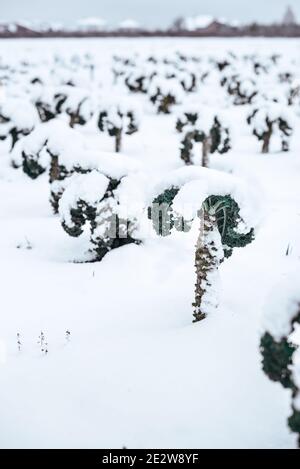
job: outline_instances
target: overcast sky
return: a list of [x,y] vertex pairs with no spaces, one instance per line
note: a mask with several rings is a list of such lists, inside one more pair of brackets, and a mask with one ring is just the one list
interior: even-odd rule
[[131,18],[147,26],[164,26],[170,24],[175,17],[182,16],[194,16],[200,14],[208,14],[217,17],[225,17],[231,20],[236,19],[243,21],[251,21],[255,20],[269,22],[281,19],[287,4],[291,5],[300,21],[300,0],[249,0],[245,1],[239,0],[46,0],[1,0],[0,21],[14,21],[19,19],[28,20],[45,20],[71,23],[83,17],[98,16],[104,18],[111,24],[115,24],[124,19]]

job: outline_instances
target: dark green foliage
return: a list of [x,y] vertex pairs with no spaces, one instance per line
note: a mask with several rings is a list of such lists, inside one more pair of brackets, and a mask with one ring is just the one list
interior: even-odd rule
[[5,116],[0,114],[0,124],[6,124],[10,122],[11,122],[11,127],[2,134],[0,134],[0,140],[6,140],[6,138],[10,136],[11,138],[11,151],[20,138],[29,134],[31,130],[29,129],[24,129],[15,127],[9,118]]
[[13,149],[15,145],[21,137],[26,136],[31,132],[28,130],[19,130],[15,127],[13,127],[10,131],[10,133],[12,141],[11,146],[11,150]]
[[[217,196],[213,195],[208,197],[199,209],[198,215],[201,216],[201,210],[202,208],[215,214],[219,232],[220,234],[225,256],[229,258],[232,253],[234,247],[243,247],[253,241],[254,237],[254,231],[252,228],[247,234],[241,234],[237,232],[238,225],[241,221],[239,206],[230,195],[222,196]],[[190,221],[184,220],[182,216],[174,214],[172,206],[173,200],[179,191],[179,187],[170,187],[154,199],[151,207],[148,208],[148,216],[152,221],[154,229],[158,235],[168,236],[173,228],[175,227],[177,231],[183,231],[187,232],[190,228]]]
[[221,80],[221,85],[226,87],[228,94],[233,97],[233,105],[242,105],[251,104],[253,100],[258,93],[258,92],[254,87],[254,82],[252,91],[247,89],[242,88],[243,83],[240,79],[238,75],[234,75],[230,77],[226,77]]
[[225,59],[225,60],[221,61],[223,60],[216,61],[216,65],[217,69],[221,72],[227,67],[230,65],[230,62]]
[[247,122],[249,125],[253,125],[253,135],[255,135],[259,141],[263,141],[262,153],[269,153],[269,150],[271,138],[274,132],[274,129],[277,125],[280,135],[281,141],[281,149],[285,152],[289,151],[289,138],[291,137],[293,130],[285,119],[280,116],[275,118],[270,118],[267,112],[265,114],[264,119],[266,127],[262,129],[260,121],[257,126],[255,122],[255,118],[260,110],[255,108],[247,118]]
[[293,411],[292,415],[288,418],[288,424],[292,432],[297,433],[298,435],[298,446],[300,449],[300,411],[295,409],[293,406]]
[[38,159],[36,156],[30,154],[26,154],[23,150],[22,155],[22,166],[24,173],[28,175],[31,179],[35,179],[45,172],[47,168],[39,164]]
[[[103,111],[99,113],[98,123],[98,127],[101,132],[103,132],[107,130],[109,135],[111,136],[115,136],[119,133],[120,128],[114,126],[109,120],[109,114],[107,111]],[[132,114],[134,113],[130,111],[125,114],[129,118],[129,122],[127,128],[124,130],[127,135],[130,135],[134,133],[138,130],[138,128],[135,121],[135,116]],[[120,118],[125,117],[125,115],[123,115],[119,110],[118,114]]]
[[194,145],[194,143],[203,143],[205,136],[204,132],[201,132],[197,130],[194,130],[187,132],[183,139],[181,143],[180,151],[180,155],[181,159],[185,162],[185,164],[189,165],[193,164],[192,159],[192,153]]
[[195,125],[197,121],[198,117],[198,113],[196,112],[187,112],[185,113],[184,114],[184,119],[183,119],[179,117],[177,120],[176,125],[176,129],[178,132],[182,132],[182,131],[187,124]]
[[183,78],[180,82],[182,87],[183,87],[184,91],[188,92],[192,92],[196,90],[196,83],[197,85],[196,75],[193,73],[190,74],[191,78],[191,81],[189,85],[188,86],[186,82]]
[[276,340],[269,331],[265,332],[261,339],[260,346],[260,351],[262,355],[262,364],[263,370],[269,378],[270,380],[278,382],[285,388],[292,390],[292,405],[293,413],[288,419],[288,424],[292,432],[298,433],[298,444],[300,449],[300,413],[293,404],[294,399],[299,396],[300,391],[293,379],[291,368],[294,364],[294,354],[298,347],[290,341],[290,335],[294,332],[296,324],[300,324],[300,302],[295,316],[290,319],[290,331],[280,340]]
[[258,91],[252,91],[252,93],[247,94],[242,91],[242,83],[240,82],[236,82],[236,83],[233,87],[229,87],[228,92],[235,97],[234,102],[235,105],[240,105],[251,104],[253,100],[258,93]]
[[47,122],[53,119],[62,112],[62,107],[65,102],[67,98],[67,95],[59,93],[58,93],[53,96],[53,101],[50,105],[50,103],[39,100],[35,103],[35,105],[39,114],[39,116],[42,122]]
[[[230,195],[223,196],[215,195],[211,195],[204,201],[199,209],[197,214],[201,221],[198,239],[196,244],[195,257],[196,278],[193,322],[197,322],[203,320],[208,313],[209,309],[205,301],[205,296],[208,291],[214,287],[212,280],[225,256],[228,257],[232,254],[233,247],[240,247],[244,246],[252,241],[254,237],[254,232],[252,228],[247,234],[240,234],[237,230],[241,221],[239,206]],[[155,198],[148,210],[148,216],[152,221],[153,226],[157,234],[163,236],[169,236],[173,227],[178,231],[188,231],[191,227],[191,220],[186,221],[183,217],[175,213],[173,209],[173,202],[180,189],[172,185]]]
[[66,113],[69,115],[70,119],[70,127],[72,128],[76,125],[84,125],[88,122],[87,121],[86,117],[83,115],[81,111],[82,107],[87,100],[88,98],[86,97],[81,100],[78,105],[75,109],[70,108],[66,107]]
[[56,117],[56,113],[51,110],[50,106],[47,104],[40,101],[37,101],[36,104],[35,104],[40,118],[42,122],[47,122],[55,118]]
[[[96,205],[91,205],[81,198],[77,201],[75,206],[71,208],[70,212],[72,224],[68,225],[63,220],[62,226],[69,235],[73,237],[79,237],[83,232],[84,227],[87,223],[90,228],[90,239],[93,246],[91,252],[93,255],[91,262],[99,261],[111,250],[131,243],[140,244],[141,241],[132,237],[131,234],[132,220],[121,219],[118,215],[113,213],[110,203],[114,201],[114,192],[121,182],[120,180],[110,179],[108,187],[102,199],[98,201]],[[101,237],[97,236],[96,230],[103,221],[107,224],[110,231],[101,235]],[[108,205],[104,210],[104,220],[98,210],[100,204],[106,200],[108,201]]]
[[[76,237],[80,236],[83,232],[83,228],[86,222],[90,222],[92,232],[96,227],[95,218],[96,220],[96,207],[90,205],[85,201],[80,198],[77,202],[76,206],[71,208],[70,213],[72,222],[74,226],[68,226],[63,221],[63,227],[67,233],[71,236]],[[110,182],[105,194],[101,201],[105,199],[113,196],[113,191],[117,188],[120,183],[118,180],[110,179]]]
[[125,132],[127,135],[131,135],[139,130],[138,129],[138,128],[134,114],[132,111],[129,111],[127,114],[128,119],[129,117],[129,123]]
[[120,220],[119,217],[115,217],[116,227],[116,236],[113,238],[108,238],[104,239],[94,238],[91,239],[92,243],[94,244],[93,251],[96,255],[93,261],[99,261],[109,252],[114,249],[130,244],[140,244],[141,241],[133,238],[128,233],[126,237],[119,236],[121,232],[120,228],[121,224],[127,226],[127,234],[129,231],[131,222],[128,220]]
[[183,117],[177,119],[176,128],[178,132],[182,132],[188,124],[191,128],[186,133],[181,143],[180,154],[181,159],[188,165],[193,164],[192,160],[194,143],[202,143],[202,166],[208,166],[208,155],[217,152],[222,155],[231,149],[231,145],[229,129],[223,126],[220,120],[217,116],[214,117],[212,125],[208,133],[206,133],[197,125],[198,117],[198,113],[194,112],[186,112]]
[[[152,220],[153,226],[157,234],[161,236],[169,236],[174,226],[180,231],[184,231],[184,221],[182,217],[176,217],[173,212],[172,205],[174,199],[178,193],[179,190],[178,187],[171,187],[170,189],[166,189],[163,193],[157,196],[153,201],[151,207],[148,207],[148,218]],[[180,226],[183,229],[179,229]]]
[[157,113],[160,114],[160,113],[165,114],[170,114],[171,112],[171,107],[176,104],[176,98],[172,95],[170,94],[162,95],[160,91],[158,90],[156,94],[150,97],[150,99],[153,104],[157,104]]
[[62,224],[64,229],[70,236],[75,237],[80,236],[83,232],[83,228],[87,220],[92,225],[95,219],[96,215],[96,208],[88,204],[83,200],[79,199],[77,202],[76,207],[73,207],[70,211],[70,213],[73,225],[71,227],[65,223]]
[[293,389],[294,387],[291,377],[290,365],[292,364],[292,358],[296,347],[285,339],[285,338],[278,342],[274,340],[271,334],[267,332],[261,337],[260,350],[263,358],[262,362],[263,370],[272,381],[280,382],[284,388],[288,388]]
[[289,151],[289,137],[290,137],[292,133],[292,129],[288,124],[283,118],[279,117],[278,121],[278,125],[280,132],[281,130],[281,135],[282,151],[286,152]]
[[[220,121],[215,116],[213,125],[210,131],[211,143],[211,150],[210,148],[211,153],[213,153],[217,152],[221,154],[223,154],[227,152],[231,149],[231,145],[229,131],[227,128],[222,127],[222,125]],[[222,139],[223,136],[223,141]]]
[[116,109],[118,110],[114,110],[120,118],[120,126],[116,127],[113,119],[111,119],[109,111],[104,110],[99,113],[98,122],[98,127],[101,132],[107,131],[108,135],[115,138],[115,151],[120,153],[121,149],[122,134],[131,135],[138,131],[138,125],[136,117],[133,111],[129,110],[127,111],[123,111],[120,109]]
[[218,196],[212,195],[205,200],[204,204],[205,210],[212,210],[215,214],[219,232],[221,236],[221,239],[224,250],[225,257],[230,257],[234,247],[243,247],[252,242],[254,238],[254,231],[252,228],[247,234],[242,234],[237,232],[238,225],[241,221],[239,206],[230,195],[222,196]]
[[64,185],[53,185],[57,180],[61,182],[73,174],[76,173],[86,174],[91,170],[85,169],[79,166],[75,166],[69,171],[64,165],[60,164],[59,160],[59,156],[53,154],[48,150],[47,150],[50,154],[51,158],[49,174],[50,190],[50,202],[53,209],[54,213],[58,213],[59,207],[59,202],[61,198],[64,191]]
[[146,93],[147,91],[146,83],[149,79],[149,78],[143,75],[138,76],[137,74],[131,75],[131,74],[125,78],[125,84],[131,93]]

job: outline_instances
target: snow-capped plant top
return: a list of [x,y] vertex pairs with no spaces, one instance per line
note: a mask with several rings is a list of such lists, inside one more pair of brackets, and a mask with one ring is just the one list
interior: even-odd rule
[[36,177],[47,169],[50,163],[51,155],[65,155],[64,164],[71,165],[70,160],[74,159],[75,155],[80,153],[80,149],[86,148],[85,141],[81,134],[71,129],[67,124],[59,120],[55,119],[48,122],[40,124],[27,136],[23,137],[18,143],[12,153],[12,162],[15,167],[23,166],[24,172],[31,177]]
[[193,164],[193,151],[194,143],[201,142],[202,144],[202,166],[208,167],[209,154],[217,152],[221,154],[228,152],[231,148],[230,132],[228,122],[221,113],[215,113],[213,109],[201,107],[200,111],[195,107],[190,107],[185,109],[182,113],[178,115],[176,123],[176,128],[178,132],[184,132],[184,137],[181,143],[180,152],[181,159],[187,164]]
[[57,159],[57,163],[64,171],[69,173],[79,169],[83,171],[87,171],[98,168],[105,174],[118,179],[130,173],[138,170],[139,166],[137,162],[129,157],[117,154],[97,151],[83,135],[70,127],[62,121],[56,119],[39,125],[31,134],[23,138],[18,144],[12,154],[12,159],[14,166],[23,166],[24,171],[31,177],[36,177],[48,169],[53,161],[54,156]]
[[63,101],[61,104],[60,111],[65,112],[70,116],[70,126],[72,127],[76,124],[83,125],[89,121],[93,114],[93,104],[90,96],[87,90],[72,86],[65,86],[59,90],[58,94],[62,97]]
[[288,281],[282,282],[273,290],[266,304],[263,325],[264,332],[261,338],[260,349],[262,356],[262,365],[264,371],[270,380],[280,382],[283,387],[291,390],[292,400],[292,413],[288,420],[288,424],[292,432],[298,433],[298,445],[300,448],[300,373],[299,348],[293,341],[292,335],[300,324],[300,283],[299,270],[290,274]]
[[39,121],[39,116],[31,102],[25,99],[19,98],[6,98],[0,102],[0,123],[10,121],[19,129],[22,129],[30,131]]
[[[120,128],[125,127],[126,131],[136,131],[140,124],[141,118],[141,114],[140,107],[134,102],[128,99],[124,98],[117,102],[103,102],[100,107],[99,111],[100,115],[103,113],[103,126],[107,122],[107,126],[113,128]],[[130,117],[133,119],[131,123]],[[102,121],[98,124],[101,125]]]
[[247,233],[259,225],[261,217],[261,211],[259,197],[256,191],[247,183],[243,180],[235,176],[212,169],[192,166],[177,169],[169,173],[155,185],[148,199],[150,205],[159,195],[172,188],[175,190],[172,199],[172,210],[187,220],[192,220],[197,216],[200,208],[207,198],[212,195],[225,197],[229,196],[238,204],[239,208],[240,221],[237,227],[237,231],[241,234]]
[[135,69],[129,71],[126,75],[124,80],[125,84],[129,90],[134,93],[140,92],[141,93],[146,93],[150,85],[152,78],[155,76],[156,72],[153,66],[151,66],[148,64],[143,64],[142,66]]
[[94,170],[86,174],[75,174],[71,177],[59,203],[59,211],[63,227],[68,234],[76,237],[82,235],[85,224],[89,227],[91,247],[88,260],[100,260],[111,250],[130,243],[138,244],[140,242],[138,238],[138,221],[127,205],[128,201],[126,194],[130,185],[126,184],[128,177],[120,179],[116,179],[106,176],[98,171]]
[[[256,218],[251,209],[245,209],[245,200],[251,199],[244,186],[239,180],[230,175],[224,178],[224,174],[205,168],[184,168],[172,172],[165,181],[161,182],[156,189],[156,195],[149,206],[148,215],[157,234],[165,236],[169,235],[174,227],[179,231],[185,232],[189,230],[192,221],[197,215],[200,219],[200,227],[195,254],[196,279],[194,309],[194,322],[202,320],[216,308],[218,302],[215,289],[218,283],[218,267],[225,257],[229,257],[232,253],[233,248],[247,246],[254,238],[254,226],[249,225],[249,220]],[[242,217],[241,212],[246,216],[246,222]]]
[[[229,95],[233,97],[233,104],[238,105],[250,104],[258,93],[257,85],[255,81],[252,77],[253,75],[244,71],[237,70],[235,67],[229,67],[225,69],[222,75],[221,81],[221,85],[225,87]],[[240,65],[241,68],[245,65]]]
[[289,151],[289,141],[293,131],[293,117],[290,112],[278,103],[272,102],[266,102],[261,104],[261,106],[255,108],[249,115],[247,121],[252,128],[252,132],[257,138],[263,142],[262,153],[268,153],[270,145],[271,138],[275,133],[279,136],[281,143],[282,151]]
[[278,286],[273,288],[266,301],[262,325],[263,332],[268,332],[273,336],[276,341],[280,341],[283,338],[288,336],[292,331],[292,323],[300,313],[300,278],[296,275],[291,275],[287,281],[281,282]]
[[110,180],[105,176],[96,170],[92,170],[90,173],[84,174],[74,174],[69,180],[67,192],[64,193],[59,204],[59,210],[60,214],[63,218],[65,223],[69,225],[72,224],[72,209],[80,200],[84,200],[89,205],[94,205],[102,200],[107,190]]
[[84,125],[93,116],[94,108],[90,94],[87,90],[76,86],[66,85],[65,86],[51,87],[41,87],[40,92],[35,94],[34,101],[38,110],[41,120],[44,122],[54,118],[61,113],[67,113],[70,117],[70,126],[72,127],[76,124]]
[[139,106],[132,102],[126,99],[124,99],[119,102],[103,103],[100,108],[98,120],[98,127],[101,132],[107,131],[110,136],[115,137],[115,151],[120,153],[122,144],[122,134],[131,135],[139,130],[140,122],[140,117],[141,115]]
[[176,104],[180,104],[183,100],[184,96],[184,92],[180,84],[177,79],[173,78],[168,79],[157,76],[153,78],[148,91],[149,97],[151,101],[156,107],[158,113],[170,114],[172,107]]
[[27,136],[40,121],[39,116],[33,104],[26,99],[18,98],[6,98],[0,102],[0,139],[6,139],[9,135],[12,140],[12,149],[23,134]]
[[[290,277],[288,282],[281,282],[280,286],[274,288],[266,303],[263,321],[263,333],[261,339],[260,347],[263,359],[262,362],[263,370],[272,381],[278,381],[286,388],[294,389],[294,385],[291,371],[291,367],[296,346],[291,339],[291,335],[295,330],[296,326],[300,324],[300,296],[299,289],[300,285],[298,272],[293,272],[293,276]],[[298,430],[300,434],[300,426]]]
[[190,130],[193,126],[203,130],[202,132],[209,133],[214,124],[216,116],[220,123],[225,127],[229,127],[229,124],[223,112],[216,109],[205,106],[198,104],[200,105],[194,105],[184,106],[182,110],[177,115],[176,123],[176,127],[177,131],[181,132],[186,130],[186,129]]

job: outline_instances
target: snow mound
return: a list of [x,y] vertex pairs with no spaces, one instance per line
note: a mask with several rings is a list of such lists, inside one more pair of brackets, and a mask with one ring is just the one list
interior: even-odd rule
[[300,286],[299,271],[298,271],[290,275],[287,280],[275,286],[272,290],[266,302],[265,311],[263,318],[263,330],[270,333],[274,337],[276,341],[280,341],[284,337],[288,336],[291,332],[291,322],[292,320],[300,310]]

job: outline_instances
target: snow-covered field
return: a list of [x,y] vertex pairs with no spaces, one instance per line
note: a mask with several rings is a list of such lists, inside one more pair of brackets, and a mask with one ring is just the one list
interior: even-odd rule
[[[141,245],[131,244],[111,251],[100,262],[78,263],[89,246],[88,234],[73,239],[63,229],[58,215],[54,215],[49,200],[49,186],[47,173],[32,181],[21,169],[12,168],[9,139],[0,142],[0,448],[121,448],[290,448],[296,447],[296,436],[289,431],[286,421],[290,411],[290,392],[268,379],[262,371],[259,347],[264,306],[272,288],[293,279],[300,271],[300,101],[291,107],[293,130],[289,152],[280,152],[280,142],[274,136],[269,154],[261,154],[261,143],[252,133],[246,121],[251,105],[233,105],[213,75],[193,93],[188,93],[171,114],[156,114],[155,106],[142,94],[130,94],[121,82],[114,84],[111,69],[112,55],[132,56],[135,52],[145,55],[170,56],[178,50],[185,54],[207,57],[223,57],[230,51],[236,54],[283,55],[285,63],[293,63],[293,69],[300,79],[300,40],[246,39],[55,40],[1,41],[0,58],[10,65],[28,61],[35,64],[35,73],[43,78],[47,72],[47,61],[56,54],[67,57],[89,53],[96,58],[96,85],[81,79],[80,86],[90,91],[93,106],[96,99],[133,99],[142,112],[139,132],[124,136],[122,153],[138,161],[141,188],[148,192],[153,181],[173,170],[184,166],[179,149],[181,138],[175,130],[176,115],[186,103],[222,110],[231,128],[232,148],[228,153],[210,155],[210,166],[224,173],[231,173],[249,184],[259,202],[259,224],[254,241],[243,248],[235,249],[232,256],[220,265],[221,288],[218,308],[201,322],[192,323],[195,278],[194,257],[196,239],[194,230],[187,235],[175,233],[168,237],[148,236]],[[89,123],[75,128],[98,151],[113,152],[113,139]],[[286,92],[288,84],[279,84],[267,72],[258,82],[269,93]],[[38,341],[42,330],[48,344],[48,354],[42,353]],[[7,81],[8,93],[13,94],[20,84]],[[75,78],[80,81],[80,66]],[[17,333],[21,343],[18,350]]]

